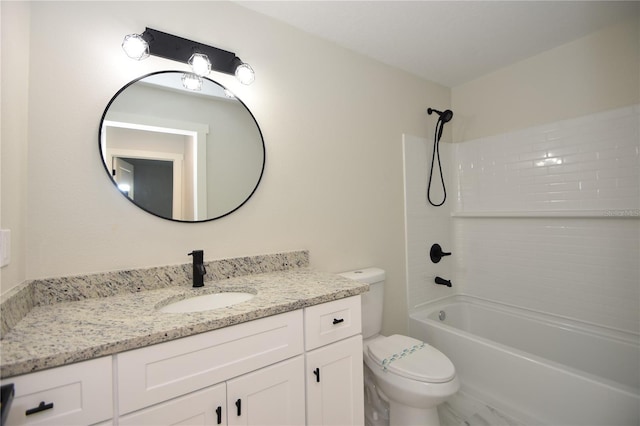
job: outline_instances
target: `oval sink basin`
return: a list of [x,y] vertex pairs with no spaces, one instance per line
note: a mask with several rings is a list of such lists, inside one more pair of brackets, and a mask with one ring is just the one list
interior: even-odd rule
[[230,306],[252,299],[255,295],[250,293],[242,292],[222,292],[193,297],[168,304],[158,309],[164,313],[181,313],[198,312],[216,309]]

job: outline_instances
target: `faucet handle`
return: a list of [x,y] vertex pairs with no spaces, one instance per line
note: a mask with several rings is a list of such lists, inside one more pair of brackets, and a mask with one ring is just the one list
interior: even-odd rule
[[453,253],[449,252],[444,252],[439,244],[434,244],[431,246],[430,253],[430,257],[432,262],[434,263],[438,263],[441,259],[441,258],[445,256],[449,256]]
[[204,275],[207,273],[204,264],[201,263],[196,265],[196,268],[199,274],[203,276]]

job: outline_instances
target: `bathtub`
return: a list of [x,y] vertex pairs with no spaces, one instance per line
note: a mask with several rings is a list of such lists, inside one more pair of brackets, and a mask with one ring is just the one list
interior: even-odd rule
[[525,424],[611,426],[640,424],[640,337],[636,334],[605,328],[468,296],[452,296],[422,305],[418,311],[411,314],[409,321],[409,334],[436,347],[451,359],[462,382],[462,389],[480,398],[496,408],[503,408],[512,413],[518,413]]

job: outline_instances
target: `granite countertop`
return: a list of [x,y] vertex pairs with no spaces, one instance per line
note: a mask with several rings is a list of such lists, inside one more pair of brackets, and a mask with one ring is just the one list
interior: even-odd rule
[[[4,335],[1,341],[0,379],[117,353],[253,320],[363,293],[368,290],[368,285],[350,280],[337,275],[300,268],[281,271],[241,276],[206,282],[204,287],[196,289],[186,285],[58,303],[34,307]],[[256,294],[251,300],[228,307],[202,312],[173,314],[160,312],[157,308],[177,300],[218,291],[244,291]]]

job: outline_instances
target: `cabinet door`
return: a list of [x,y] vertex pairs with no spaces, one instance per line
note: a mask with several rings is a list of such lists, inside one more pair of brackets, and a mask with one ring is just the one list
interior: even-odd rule
[[306,374],[307,386],[306,390],[307,406],[307,425],[364,425],[364,412],[362,339],[361,334],[350,338],[323,347],[307,353],[306,358]]
[[180,425],[185,426],[226,425],[226,387],[224,383],[162,403],[119,418],[119,426],[141,426]]
[[276,426],[291,425],[303,425],[305,421],[304,396],[304,360],[303,355],[253,372],[228,381],[227,385],[228,425],[272,425]]

